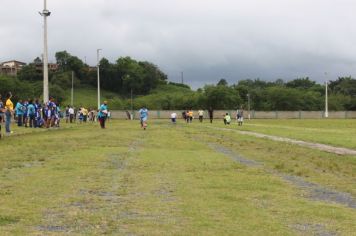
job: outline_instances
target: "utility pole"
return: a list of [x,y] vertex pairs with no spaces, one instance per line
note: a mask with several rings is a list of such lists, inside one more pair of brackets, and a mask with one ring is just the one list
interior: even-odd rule
[[130,117],[132,121],[133,118],[133,90],[131,87],[131,112]]
[[102,49],[97,49],[97,91],[98,99],[97,97],[98,101],[98,110],[100,107],[100,69],[99,71],[100,67],[100,56],[99,54]]
[[184,84],[184,72],[181,72],[181,84]]
[[325,82],[325,118],[328,118],[328,86],[327,73],[325,72],[326,81]]
[[247,96],[248,100],[248,118],[250,121],[250,95],[248,92]]
[[44,38],[43,36],[44,43],[43,62],[43,100],[45,103],[48,102],[49,98],[48,79],[48,55],[47,36],[47,17],[50,16],[51,12],[47,10],[47,0],[44,0],[44,8],[42,12],[39,12],[40,15],[43,16],[44,20]]
[[72,80],[71,95],[71,105],[73,108],[74,102],[74,71],[72,71]]

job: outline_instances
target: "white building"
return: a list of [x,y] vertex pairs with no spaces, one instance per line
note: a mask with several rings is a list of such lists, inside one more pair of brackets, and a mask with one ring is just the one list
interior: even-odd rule
[[16,76],[18,72],[22,69],[22,67],[26,65],[26,63],[14,60],[10,61],[8,61],[0,63],[0,74],[8,75],[12,76]]

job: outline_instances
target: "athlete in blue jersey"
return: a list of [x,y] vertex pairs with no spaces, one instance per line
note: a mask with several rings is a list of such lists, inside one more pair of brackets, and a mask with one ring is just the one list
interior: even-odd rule
[[35,120],[36,113],[36,109],[33,103],[33,100],[29,100],[29,103],[27,107],[27,112],[29,123],[29,125],[32,129],[32,127],[36,127]]
[[105,102],[100,106],[98,113],[98,117],[100,125],[102,129],[105,129],[105,122],[107,118],[108,110],[107,101],[103,101]]
[[27,108],[29,103],[28,102],[26,99],[23,103],[23,108],[22,106],[23,112],[23,125],[24,123],[25,127],[29,127],[27,126],[28,118],[28,108]]
[[143,128],[145,130],[147,127],[148,113],[148,109],[144,107],[139,110],[140,118],[141,128]]
[[46,121],[46,128],[53,127],[55,123],[55,116],[57,111],[55,102],[53,97],[51,97],[49,101],[46,104],[47,109],[45,111],[46,114],[45,115],[47,120]]
[[22,100],[19,100],[16,105],[15,109],[17,120],[18,126],[22,126],[23,124],[23,105]]

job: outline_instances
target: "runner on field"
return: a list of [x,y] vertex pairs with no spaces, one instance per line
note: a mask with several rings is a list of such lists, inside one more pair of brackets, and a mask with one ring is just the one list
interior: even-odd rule
[[144,107],[139,110],[140,117],[141,129],[142,127],[145,131],[147,127],[148,113],[148,112],[147,108]]
[[211,106],[208,110],[210,122],[211,124],[213,121],[213,109]]

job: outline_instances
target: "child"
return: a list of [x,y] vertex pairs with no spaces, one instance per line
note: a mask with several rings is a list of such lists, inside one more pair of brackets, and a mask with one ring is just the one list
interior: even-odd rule
[[242,126],[243,122],[243,118],[244,120],[243,115],[243,110],[241,107],[238,111],[237,109],[237,117],[238,125],[241,126]]
[[147,127],[148,112],[147,108],[144,107],[139,110],[140,117],[141,129],[142,127],[145,131]]
[[176,119],[177,115],[174,111],[171,115],[171,120],[173,124],[176,124]]
[[81,124],[83,122],[84,118],[83,109],[85,108],[81,108],[79,111],[79,123]]
[[229,114],[227,112],[226,115],[224,117],[224,124],[226,125],[230,125],[231,121],[231,118]]

